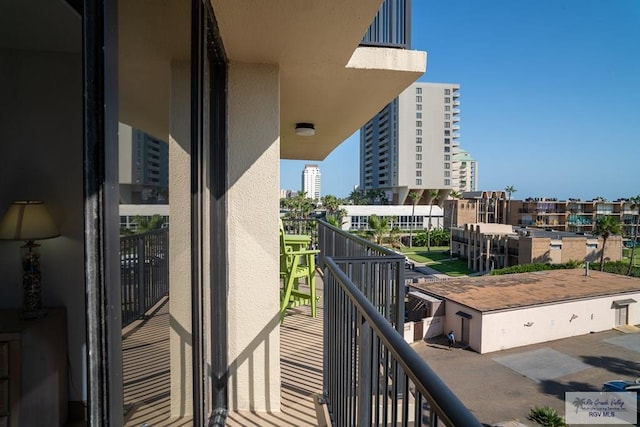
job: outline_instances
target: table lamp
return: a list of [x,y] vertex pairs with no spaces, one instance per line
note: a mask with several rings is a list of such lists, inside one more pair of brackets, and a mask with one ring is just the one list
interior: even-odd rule
[[41,274],[37,249],[40,245],[34,241],[58,237],[60,234],[44,203],[40,201],[14,201],[0,221],[0,240],[24,241],[22,261],[23,273],[23,307],[22,318],[29,319],[41,317],[42,313],[42,301]]

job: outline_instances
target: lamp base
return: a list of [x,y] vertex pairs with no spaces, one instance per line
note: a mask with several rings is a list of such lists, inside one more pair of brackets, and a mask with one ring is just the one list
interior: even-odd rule
[[21,317],[24,319],[34,319],[42,317],[42,300],[41,277],[39,262],[39,255],[36,249],[36,245],[26,245],[27,250],[24,254],[23,261],[23,309]]

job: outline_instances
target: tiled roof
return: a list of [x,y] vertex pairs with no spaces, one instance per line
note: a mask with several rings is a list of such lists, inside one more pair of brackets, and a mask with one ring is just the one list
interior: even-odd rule
[[571,269],[569,270],[555,270],[507,275],[472,277],[435,282],[424,282],[412,283],[411,287],[419,288],[434,296],[453,301],[481,312],[504,310],[535,305],[563,302],[573,300],[640,292],[640,279],[591,270],[586,277],[584,269]]

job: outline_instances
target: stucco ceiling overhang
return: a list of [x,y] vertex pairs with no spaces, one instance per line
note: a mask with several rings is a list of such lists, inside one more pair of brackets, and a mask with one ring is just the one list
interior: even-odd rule
[[[268,1],[246,0],[213,0],[212,4],[226,55],[230,62],[278,65],[280,72],[281,157],[289,159],[321,160],[423,73],[426,66],[426,52],[386,48],[358,47],[363,35],[380,7],[382,0],[288,0]],[[189,59],[190,2],[186,0],[149,0],[121,1],[119,5],[120,112],[122,121],[167,141],[169,132],[171,62]],[[313,137],[295,136],[295,124],[299,122],[309,122],[315,124],[316,132]]]
[[[280,114],[281,158],[291,159],[321,160],[409,85],[424,73],[426,66],[426,53],[401,49],[357,47],[383,0],[318,0],[312,1],[288,0],[267,2],[214,0],[212,2],[226,54],[231,62],[278,64],[280,72],[281,106]],[[295,135],[295,124],[300,122],[313,123],[316,129],[314,137],[303,137]]]

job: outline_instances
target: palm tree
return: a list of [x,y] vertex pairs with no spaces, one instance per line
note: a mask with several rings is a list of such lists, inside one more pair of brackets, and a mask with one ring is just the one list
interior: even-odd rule
[[155,230],[160,229],[165,222],[163,218],[159,214],[155,214],[152,216],[135,216],[133,221],[136,225],[136,233],[144,233]]
[[387,217],[379,217],[374,214],[369,217],[368,221],[369,229],[369,233],[374,239],[375,243],[381,245],[383,237],[387,234],[389,227],[389,222]]
[[354,205],[363,205],[367,204],[367,200],[365,194],[362,190],[356,189],[354,189],[347,198],[353,206]]
[[400,249],[400,239],[399,237],[400,233],[400,229],[397,222],[399,218],[396,216],[386,217],[389,222],[388,229],[388,241],[392,248]]
[[450,261],[452,258],[452,232],[454,213],[455,207],[457,207],[457,205],[454,201],[460,198],[462,194],[458,191],[452,190],[449,194],[449,196],[452,200],[451,206],[450,223],[449,235],[450,235],[449,255]]
[[600,261],[600,271],[603,271],[604,267],[604,256],[606,244],[608,238],[613,235],[619,235],[621,232],[621,224],[615,217],[611,216],[604,216],[599,218],[594,229],[594,234],[601,236],[603,240],[603,244],[601,252]]
[[640,226],[640,195],[630,198],[631,205],[631,209],[636,209],[636,218],[632,244],[633,244],[631,251],[629,269],[628,267],[627,275],[630,275],[633,269],[636,244],[638,236],[638,229]]
[[509,223],[510,211],[510,201],[513,193],[517,192],[517,189],[512,185],[508,185],[510,186],[505,187],[504,191],[507,193],[508,197],[508,207],[507,218],[505,222],[505,223]]
[[431,233],[432,223],[432,210],[434,201],[437,205],[439,201],[439,194],[438,190],[429,190],[430,203],[430,207],[428,223],[427,238],[427,251],[430,252]]
[[419,200],[421,197],[420,193],[412,191],[408,194],[409,198],[412,202],[412,211],[410,228],[409,233],[409,246],[411,249],[412,245],[412,232],[414,227],[415,221],[415,208],[416,204]]

